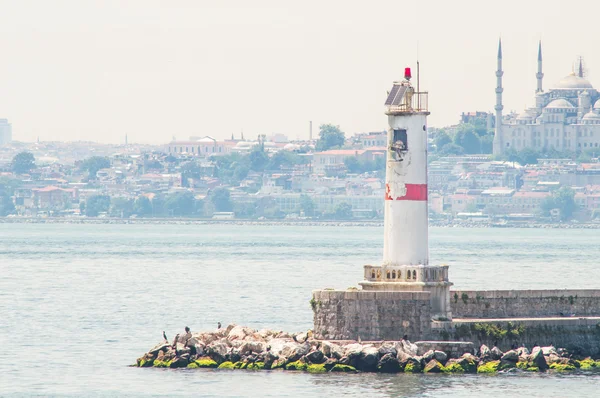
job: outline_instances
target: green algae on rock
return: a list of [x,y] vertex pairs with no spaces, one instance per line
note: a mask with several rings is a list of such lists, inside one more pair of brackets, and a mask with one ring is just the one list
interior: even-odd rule
[[311,364],[309,365],[308,365],[306,370],[310,373],[323,373],[327,372],[327,369],[325,368],[325,364]]
[[286,371],[287,370],[303,370],[301,371],[307,370],[308,365],[305,363],[300,361],[297,361],[289,363],[285,366]]
[[442,373],[465,373],[466,369],[458,363],[454,362],[456,363],[451,363],[446,366],[441,367]]
[[549,366],[550,369],[557,371],[571,371],[576,369],[575,365],[569,364],[555,363],[551,363]]
[[408,362],[404,368],[404,372],[407,373],[420,373],[421,371],[421,370],[420,366],[412,362]]
[[356,368],[355,368],[352,366],[340,364],[335,364],[331,370],[331,372],[357,372]]
[[221,363],[218,367],[218,369],[234,369],[234,363],[229,361],[228,361]]
[[492,361],[485,363],[481,365],[477,368],[477,373],[482,373],[486,374],[490,373],[494,373],[498,372],[499,364],[500,366],[500,362],[501,361],[497,360],[496,361]]
[[198,368],[216,368],[219,366],[218,363],[211,358],[207,357],[202,357],[198,359],[197,358],[194,362],[192,362],[196,364]]
[[154,367],[163,368],[169,368],[171,364],[171,361],[166,361],[158,360],[158,359],[153,361],[153,365]]
[[253,363],[249,363],[246,368],[246,369],[251,370],[261,370],[265,368],[265,366],[264,362],[255,362]]

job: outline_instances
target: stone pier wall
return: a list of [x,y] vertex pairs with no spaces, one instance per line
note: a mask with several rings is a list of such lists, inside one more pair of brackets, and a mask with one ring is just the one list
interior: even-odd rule
[[476,318],[545,317],[578,316],[600,316],[600,290],[518,290],[466,291],[450,291],[450,298],[453,318]]
[[312,305],[314,314],[314,329],[315,337],[319,339],[336,340],[399,340],[406,334],[415,340],[420,336],[429,335],[431,330],[431,315],[430,296],[429,292],[370,291],[354,290],[341,291],[331,290],[313,291]]
[[513,344],[519,346],[523,345],[531,349],[534,345],[547,346],[551,345],[568,349],[570,353],[589,356],[600,357],[600,317],[591,317],[589,318],[533,318],[527,319],[519,318],[515,319],[475,320],[462,319],[438,324],[434,323],[429,338],[433,340],[465,341],[474,343],[475,348],[479,348],[483,343],[491,347],[496,345],[503,351],[510,350]]

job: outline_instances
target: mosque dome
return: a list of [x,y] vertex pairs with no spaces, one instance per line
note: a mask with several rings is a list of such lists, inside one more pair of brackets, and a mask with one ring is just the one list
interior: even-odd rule
[[573,109],[574,107],[570,102],[563,98],[559,98],[552,101],[546,106],[546,108],[557,109]]
[[517,116],[517,120],[532,120],[533,118],[533,116],[526,111],[524,111]]
[[583,116],[583,120],[600,120],[600,114],[598,114],[592,111],[589,112]]
[[596,101],[593,108],[596,109],[600,109],[600,99]]
[[572,73],[567,76],[559,81],[557,85],[553,88],[556,89],[572,90],[583,89],[594,89],[590,82],[586,78],[580,77],[573,73]]

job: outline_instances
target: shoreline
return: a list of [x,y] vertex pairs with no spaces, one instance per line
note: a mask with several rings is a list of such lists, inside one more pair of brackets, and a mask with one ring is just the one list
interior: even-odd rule
[[[154,225],[244,225],[271,226],[296,226],[307,227],[320,226],[357,227],[383,227],[383,220],[313,220],[309,219],[299,220],[265,220],[243,219],[222,220],[193,218],[132,218],[128,219],[116,218],[79,218],[45,217],[0,217],[0,224],[109,224]],[[429,227],[444,228],[523,228],[528,229],[532,228],[547,229],[600,229],[600,223],[511,223],[498,225],[489,223],[473,222],[448,222],[436,220],[429,220]]]

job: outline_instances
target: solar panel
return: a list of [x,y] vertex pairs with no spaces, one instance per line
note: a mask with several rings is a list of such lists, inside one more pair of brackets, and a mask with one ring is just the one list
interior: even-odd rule
[[397,85],[393,85],[392,89],[389,94],[385,103],[386,106],[391,105],[398,91],[401,86]]
[[399,106],[401,103],[408,88],[408,86],[404,85],[400,86],[399,87],[398,85],[399,89],[394,98],[391,104],[393,106]]

